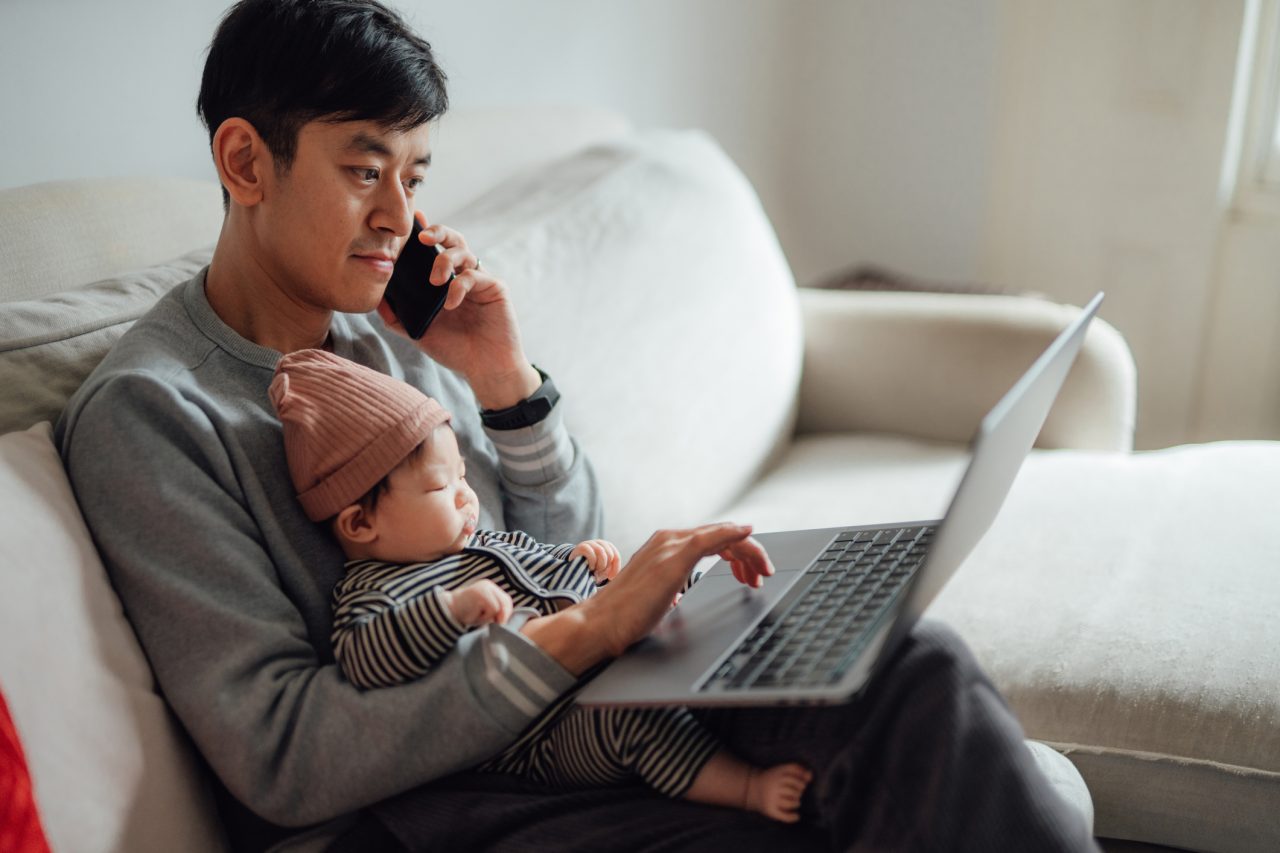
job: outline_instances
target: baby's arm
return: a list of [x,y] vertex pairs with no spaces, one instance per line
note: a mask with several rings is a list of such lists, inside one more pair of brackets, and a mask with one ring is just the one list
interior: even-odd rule
[[[586,570],[592,573],[593,579],[597,582],[614,578],[620,569],[620,554],[614,544],[600,539],[589,540],[576,544],[542,544],[521,531],[477,531],[477,539],[482,545],[494,541],[533,551],[538,551],[564,561],[583,559]],[[531,574],[539,581],[558,575],[562,570],[561,566],[551,563],[547,563],[539,567],[532,567]]]
[[437,585],[405,597],[398,597],[380,589],[365,589],[341,595],[335,609],[332,639],[335,657],[346,679],[362,689],[400,684],[425,675],[453,649],[459,638],[472,627],[487,622],[503,622],[510,615],[512,603],[508,595],[486,579],[453,592]]
[[513,606],[512,598],[494,582],[486,579],[482,579],[459,589],[451,591],[444,590],[440,593],[444,603],[456,621],[469,628],[493,622],[503,624],[511,617]]

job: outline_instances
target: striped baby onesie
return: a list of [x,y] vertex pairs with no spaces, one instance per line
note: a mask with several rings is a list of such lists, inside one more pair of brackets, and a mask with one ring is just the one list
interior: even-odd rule
[[[333,642],[336,659],[347,679],[360,688],[391,686],[426,675],[468,629],[453,619],[439,594],[487,578],[510,595],[514,606],[547,615],[593,595],[597,586],[585,559],[568,557],[575,545],[544,545],[522,532],[477,531],[463,551],[432,562],[403,564],[366,560],[348,561],[345,575],[335,588]],[[547,786],[567,788],[619,784],[639,779],[667,796],[681,796],[719,746],[684,708],[584,708],[573,704],[574,690],[555,701],[509,748],[477,769],[521,775]]]

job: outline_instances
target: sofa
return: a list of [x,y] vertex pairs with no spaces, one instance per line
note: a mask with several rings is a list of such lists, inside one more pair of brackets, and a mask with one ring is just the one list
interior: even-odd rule
[[[419,198],[429,218],[453,224],[510,285],[529,354],[563,389],[566,420],[597,466],[605,499],[607,535],[629,554],[655,529],[725,518],[753,523],[758,531],[940,517],[955,485],[978,419],[1077,310],[1041,299],[948,294],[828,291],[799,289],[751,185],[715,141],[699,131],[641,130],[605,109],[511,109],[451,114],[433,132],[433,170]],[[1236,442],[1132,452],[1136,383],[1133,361],[1120,333],[1099,319],[996,523],[929,610],[965,636],[1020,717],[1039,762],[1059,791],[1092,819],[1098,836],[1191,850],[1256,851],[1280,849],[1280,619],[1280,443]],[[115,339],[164,292],[207,263],[223,216],[216,183],[172,178],[78,179],[0,191],[0,567],[0,686],[21,743],[43,829],[57,851],[226,850],[204,765],[164,703],[80,517],[50,438],[49,422]]]

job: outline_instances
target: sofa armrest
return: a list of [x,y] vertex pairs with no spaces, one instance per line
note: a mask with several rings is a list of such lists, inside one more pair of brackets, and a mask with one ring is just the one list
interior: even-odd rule
[[[905,434],[925,439],[967,442],[985,414],[1079,309],[1036,299],[1004,296],[799,290],[805,331],[805,354],[799,404],[799,433],[862,431]],[[1131,451],[1136,409],[1136,370],[1129,348],[1114,326],[1095,318],[1076,362],[1036,444],[1040,447]]]

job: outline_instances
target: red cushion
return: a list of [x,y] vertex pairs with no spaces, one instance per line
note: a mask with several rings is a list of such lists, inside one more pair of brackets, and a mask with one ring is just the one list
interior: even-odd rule
[[37,812],[31,780],[17,732],[2,694],[0,694],[0,851],[19,853],[48,853],[49,849]]

